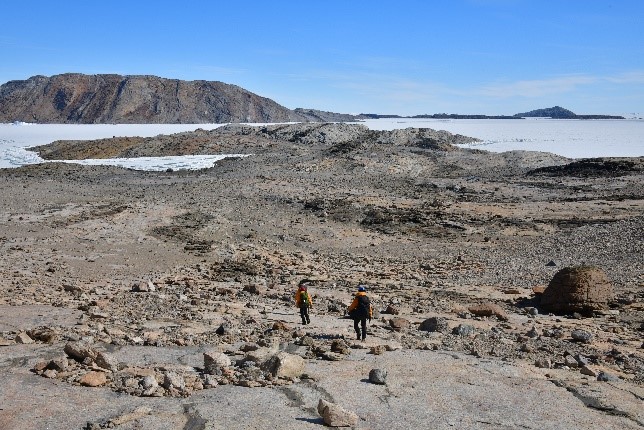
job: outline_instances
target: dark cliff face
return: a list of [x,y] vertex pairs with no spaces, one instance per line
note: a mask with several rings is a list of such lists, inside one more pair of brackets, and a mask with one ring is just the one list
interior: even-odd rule
[[216,81],[185,81],[148,76],[62,74],[50,77],[35,76],[23,81],[12,81],[0,86],[0,122],[22,121],[44,123],[202,123],[307,121],[306,117],[280,105],[270,99],[262,97],[236,86]]

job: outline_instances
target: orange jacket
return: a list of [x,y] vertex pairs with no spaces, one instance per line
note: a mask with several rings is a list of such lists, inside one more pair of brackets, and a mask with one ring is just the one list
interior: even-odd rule
[[295,298],[296,306],[301,309],[303,303],[302,302],[301,294],[302,292],[308,295],[309,306],[312,307],[312,301],[311,296],[308,292],[307,290],[302,290],[298,288],[298,289],[295,294]]
[[[362,296],[366,296],[366,292],[360,291],[361,292],[357,292],[350,306],[348,307],[348,311],[350,312],[357,308],[359,303],[358,297]],[[371,304],[369,306],[369,314],[368,318],[372,318],[373,314],[373,312]]]

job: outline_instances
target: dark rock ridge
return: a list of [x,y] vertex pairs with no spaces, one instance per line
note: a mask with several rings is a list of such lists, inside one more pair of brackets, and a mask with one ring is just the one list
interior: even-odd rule
[[215,81],[187,81],[149,76],[124,76],[112,74],[87,75],[75,73],[47,76],[34,76],[26,80],[11,81],[0,86],[0,122],[77,123],[85,124],[104,123],[204,123],[309,121],[308,117],[293,111],[269,99],[255,94],[237,86]]
[[171,135],[160,135],[148,138],[136,137],[123,137],[90,141],[57,141],[52,144],[31,148],[47,160],[156,156],[233,153],[256,153],[271,149],[278,142],[299,146],[311,146],[320,145],[327,148],[331,154],[342,154],[361,149],[369,145],[399,146],[449,152],[459,150],[454,144],[473,142],[477,139],[445,131],[425,128],[409,128],[401,130],[383,131],[369,130],[366,126],[359,124],[327,123],[307,123],[303,124],[280,124],[264,126],[253,126],[237,124],[231,124],[208,131],[203,129]]

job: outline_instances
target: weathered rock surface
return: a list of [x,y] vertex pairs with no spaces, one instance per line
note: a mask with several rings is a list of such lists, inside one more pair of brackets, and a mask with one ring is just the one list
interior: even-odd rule
[[[0,428],[106,428],[124,418],[123,429],[239,428],[239,405],[262,405],[244,409],[244,424],[256,428],[318,428],[323,422],[316,410],[320,397],[360,416],[357,428],[533,428],[641,428],[637,413],[644,376],[641,270],[644,193],[642,172],[633,169],[622,175],[569,176],[527,175],[535,167],[569,162],[557,156],[519,151],[502,154],[450,149],[431,147],[429,130],[380,135],[353,124],[225,128],[218,134],[199,132],[128,142],[123,138],[86,143],[52,145],[58,157],[75,155],[203,153],[238,149],[251,157],[227,160],[197,172],[141,172],[109,167],[88,167],[54,163],[0,171],[0,339],[4,339],[0,353]],[[560,316],[538,311],[539,286],[547,284],[557,269],[583,262],[603,269],[612,282],[616,299],[587,319],[575,313]],[[355,340],[352,321],[344,316],[358,284],[366,284],[375,311],[365,342]],[[312,324],[301,326],[292,295],[301,278],[312,279]],[[221,352],[232,360],[219,374],[206,374],[204,353]],[[281,378],[273,366],[279,354],[291,354],[297,371]],[[444,318],[452,330],[431,332],[416,329],[429,318]],[[89,372],[104,373],[107,382],[96,388],[81,386],[78,380]],[[365,376],[373,369],[388,369],[387,384],[373,384]],[[131,291],[142,280],[155,287],[144,292]],[[29,334],[34,343],[16,343],[19,333]],[[468,307],[488,303],[494,305],[474,314]],[[577,329],[593,335],[588,343],[575,334]],[[400,318],[407,323],[390,325],[390,318]],[[397,313],[377,314],[391,306]]]
[[613,287],[605,272],[598,267],[580,266],[563,268],[556,273],[541,296],[541,306],[546,310],[554,312],[579,312],[588,314],[596,310],[606,309],[614,297]]

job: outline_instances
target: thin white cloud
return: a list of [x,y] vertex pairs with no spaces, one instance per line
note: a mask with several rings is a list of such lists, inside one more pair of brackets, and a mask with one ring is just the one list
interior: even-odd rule
[[623,84],[641,83],[644,84],[644,71],[634,71],[632,72],[628,72],[619,74],[611,77],[607,77],[606,80],[612,83]]
[[502,83],[497,83],[483,86],[474,92],[478,95],[499,98],[521,97],[530,98],[534,98],[557,94],[567,93],[575,90],[579,87],[588,85],[605,83],[622,84],[631,84],[644,83],[644,71],[631,71],[609,76],[573,75],[554,77],[549,79],[533,80],[523,80],[514,82]]
[[600,78],[584,75],[569,76],[557,77],[549,79],[533,80],[525,80],[514,82],[486,85],[475,92],[480,95],[497,98],[522,97],[533,98],[554,94],[558,94],[572,91],[581,85],[586,85],[598,82]]

